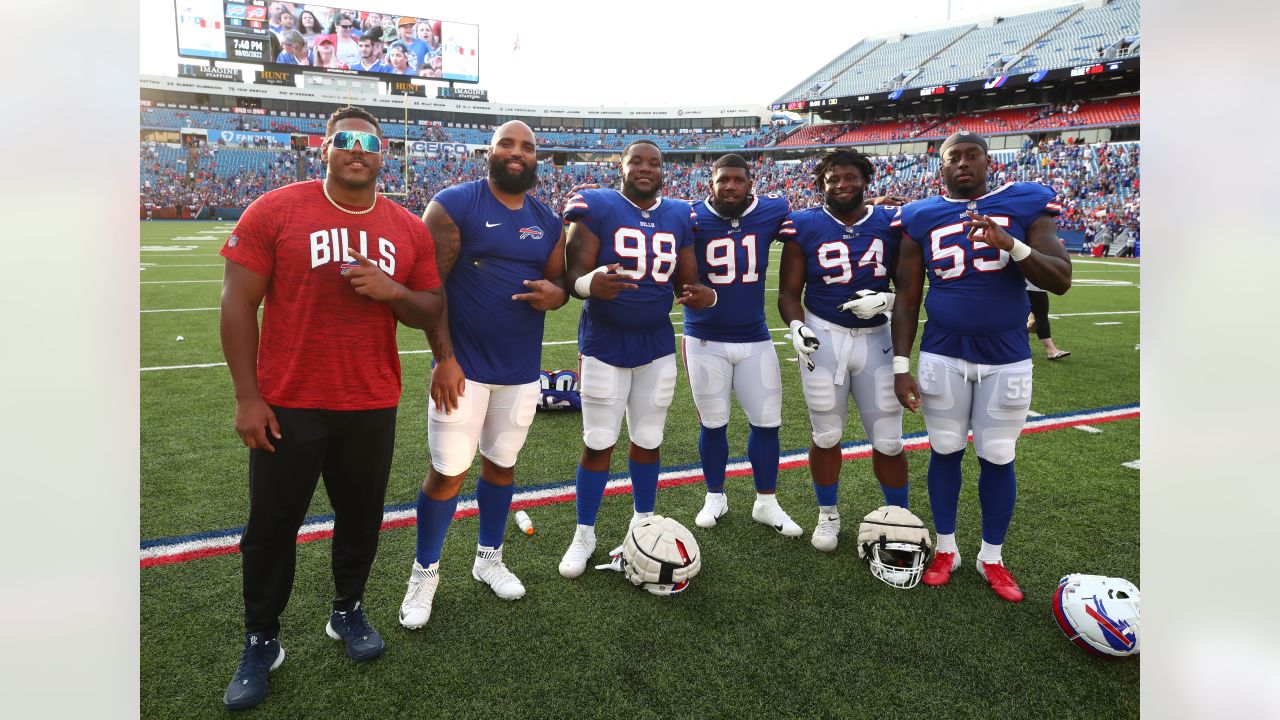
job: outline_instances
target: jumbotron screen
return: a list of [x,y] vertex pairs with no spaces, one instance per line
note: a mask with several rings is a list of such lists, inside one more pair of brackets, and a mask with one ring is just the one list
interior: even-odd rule
[[181,57],[212,59],[336,72],[418,77],[469,83],[479,83],[478,25],[384,12],[270,0],[175,0],[178,50]]

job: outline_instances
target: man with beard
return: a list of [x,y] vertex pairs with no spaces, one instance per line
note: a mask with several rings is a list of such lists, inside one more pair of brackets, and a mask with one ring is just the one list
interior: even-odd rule
[[596,546],[595,521],[607,482],[611,457],[625,412],[631,441],[628,454],[633,496],[633,523],[653,514],[658,481],[660,450],[667,411],[673,399],[676,376],[674,334],[669,315],[673,293],[681,305],[703,308],[715,305],[715,291],[698,283],[693,244],[694,213],[687,202],[660,197],[663,180],[662,153],[652,141],[638,140],[625,147],[621,160],[622,191],[600,189],[580,191],[569,198],[564,215],[568,225],[566,282],[584,302],[579,328],[579,345],[584,447],[576,476],[577,529],[558,569],[565,578],[577,578],[584,570]]
[[358,43],[360,59],[358,63],[349,67],[354,70],[379,73],[389,73],[394,71],[392,67],[380,61],[375,43],[379,42],[374,36],[367,34],[359,38]]
[[683,352],[689,382],[700,419],[699,452],[707,489],[706,502],[694,521],[699,527],[712,528],[729,509],[724,487],[729,448],[727,429],[732,394],[736,396],[750,423],[747,450],[757,494],[751,517],[788,537],[798,537],[804,532],[777,503],[776,488],[780,450],[779,433],[782,400],[780,368],[765,319],[765,285],[771,244],[776,238],[794,235],[788,202],[782,195],[754,195],[751,165],[739,155],[729,154],[714,161],[707,199],[694,205],[698,220],[694,235],[700,281],[716,290],[719,298],[714,308],[698,309],[685,306]]
[[564,282],[564,230],[557,213],[528,193],[538,181],[535,137],[528,125],[512,120],[494,131],[488,155],[488,178],[456,185],[435,195],[424,214],[424,222],[436,241],[437,263],[445,284],[448,312],[427,335],[434,359],[428,413],[428,437],[432,466],[417,498],[417,552],[399,620],[405,628],[417,629],[428,623],[439,578],[438,567],[444,539],[457,507],[460,488],[478,449],[483,461],[476,491],[479,516],[479,537],[472,575],[504,599],[515,600],[526,594],[523,584],[503,563],[503,538],[514,487],[514,466],[531,424],[540,396],[539,376],[545,312],[564,306],[568,297]]
[[888,505],[907,507],[908,479],[901,431],[902,409],[893,399],[892,346],[885,311],[892,307],[894,295],[888,292],[890,274],[897,256],[898,232],[890,227],[895,210],[866,202],[863,195],[875,172],[869,158],[856,151],[844,149],[827,153],[814,169],[814,187],[824,197],[824,205],[791,213],[794,235],[785,236],[780,271],[778,307],[782,318],[791,328],[793,345],[806,367],[799,369],[812,427],[809,461],[820,514],[810,542],[823,552],[836,550],[839,535],[838,486],[842,459],[840,445],[851,396],[872,446],[872,466]]
[[[982,540],[975,564],[978,572],[1001,599],[1019,603],[1024,595],[1002,561],[1002,547],[1016,502],[1015,447],[1030,408],[1033,366],[1024,324],[1029,310],[1026,282],[1060,295],[1071,287],[1071,262],[1057,235],[1054,217],[1062,211],[1055,191],[1038,183],[1014,181],[987,192],[989,160],[986,141],[979,135],[962,131],[947,138],[940,148],[940,174],[947,193],[905,205],[893,222],[902,232],[899,263],[894,279],[898,294],[892,325],[896,398],[912,412],[922,407],[931,449],[928,477],[929,500],[937,534],[937,553],[922,578],[927,586],[945,585],[960,562],[955,533],[964,454],[970,430],[979,464],[978,492],[982,513]],[[923,281],[926,271],[931,282],[926,307],[928,318],[920,346],[918,384],[909,371],[909,358],[916,334]]]
[[[397,321],[422,330],[434,326],[444,309],[431,238],[416,217],[375,193],[383,144],[376,118],[358,107],[335,110],[328,121],[321,155],[329,170],[325,179],[296,183],[264,194],[247,208],[220,253],[226,258],[220,322],[223,348],[235,390],[235,429],[249,450],[249,517],[241,543],[246,634],[240,664],[223,698],[228,709],[250,708],[266,698],[269,674],[285,658],[278,634],[295,575],[297,535],[321,475],[334,510],[332,568],[336,590],[326,634],[344,641],[349,659],[367,661],[383,653],[383,640],[366,619],[362,598],[377,548],[393,451],[401,379],[396,340]],[[256,316],[265,298],[260,335]]]

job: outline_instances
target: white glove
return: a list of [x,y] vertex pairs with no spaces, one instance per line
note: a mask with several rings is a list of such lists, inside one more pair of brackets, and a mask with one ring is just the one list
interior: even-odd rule
[[849,311],[861,319],[868,319],[892,309],[896,297],[895,293],[879,292],[864,289],[858,291],[852,299],[836,308],[841,311]]
[[815,366],[811,356],[819,347],[820,343],[816,335],[799,320],[795,320],[790,323],[792,343],[798,355],[806,364],[809,370],[813,370]]

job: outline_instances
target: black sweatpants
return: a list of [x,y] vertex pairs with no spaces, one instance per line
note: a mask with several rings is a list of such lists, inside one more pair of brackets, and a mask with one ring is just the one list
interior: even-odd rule
[[346,610],[362,597],[377,549],[393,452],[397,407],[360,411],[338,411],[273,407],[283,438],[268,438],[277,451],[250,450],[249,469],[250,506],[248,523],[240,543],[246,632],[265,632],[270,638],[279,633],[279,618],[285,608],[293,585],[296,561],[296,535],[303,522],[318,481],[321,475],[335,515],[332,545],[332,566],[335,588],[333,608]]
[[1030,306],[1035,322],[1035,328],[1037,336],[1041,340],[1052,337],[1050,329],[1048,292],[1027,290],[1027,294],[1030,302]]

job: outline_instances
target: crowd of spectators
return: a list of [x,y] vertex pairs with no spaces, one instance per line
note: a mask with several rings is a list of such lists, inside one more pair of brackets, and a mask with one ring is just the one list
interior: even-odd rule
[[[1016,181],[1041,181],[1060,192],[1064,208],[1059,224],[1065,230],[1092,230],[1118,236],[1123,232],[1137,233],[1140,212],[1139,143],[1083,145],[1048,140],[1027,144],[1017,151],[993,151],[990,172],[993,185]],[[315,148],[302,152],[200,146],[193,164],[188,149],[155,143],[143,143],[141,204],[151,203],[157,207],[184,206],[242,208],[263,192],[297,180],[299,164],[304,178],[322,178],[325,169]],[[421,214],[432,197],[443,188],[484,176],[488,169],[483,158],[442,156],[436,158],[410,157],[407,178],[402,157],[387,155],[379,187],[415,214]],[[916,199],[941,192],[937,155],[895,155],[872,158],[877,169],[870,193]],[[821,202],[811,183],[817,156],[802,161],[777,161],[767,156],[752,161],[757,193],[784,193],[795,208],[808,207]],[[559,209],[573,186],[587,183],[616,187],[620,180],[616,164],[581,163],[557,166],[544,162],[539,165],[538,197]],[[711,163],[688,164],[672,156],[666,167],[666,195],[685,198],[704,197]]]

